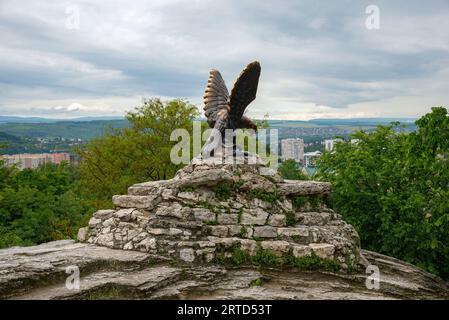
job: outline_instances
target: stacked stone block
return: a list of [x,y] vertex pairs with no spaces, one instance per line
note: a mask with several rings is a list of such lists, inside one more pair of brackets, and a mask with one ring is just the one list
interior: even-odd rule
[[[233,249],[237,247],[251,256],[257,255],[258,250],[266,250],[280,256],[289,254],[299,258],[314,255],[321,258],[334,260],[344,269],[364,262],[358,244],[358,236],[353,227],[343,221],[340,216],[326,206],[326,199],[331,190],[329,183],[312,181],[292,181],[284,180],[274,172],[269,175],[260,175],[261,165],[230,165],[193,163],[179,171],[172,180],[148,182],[134,185],[129,188],[128,195],[117,195],[112,198],[115,210],[101,210],[96,212],[90,220],[88,227],[80,229],[78,236],[79,240],[116,249],[135,250],[162,255],[188,263],[209,263],[215,261],[218,254],[230,257]],[[264,173],[269,171],[266,167]]]

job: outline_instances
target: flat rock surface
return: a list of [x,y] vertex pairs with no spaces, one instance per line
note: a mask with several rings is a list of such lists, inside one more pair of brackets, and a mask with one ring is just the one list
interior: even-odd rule
[[[111,249],[88,244],[82,244],[69,240],[62,240],[31,247],[0,249],[0,298],[7,299],[445,299],[449,298],[449,288],[446,282],[411,265],[390,257],[367,251],[362,252],[370,263],[379,267],[380,273],[379,289],[367,289],[365,283],[367,274],[337,274],[292,270],[260,269],[248,267],[237,268],[230,266],[212,265],[182,266],[162,257],[140,252]],[[78,290],[69,290],[66,286],[66,267],[77,266],[80,272],[80,286]]]

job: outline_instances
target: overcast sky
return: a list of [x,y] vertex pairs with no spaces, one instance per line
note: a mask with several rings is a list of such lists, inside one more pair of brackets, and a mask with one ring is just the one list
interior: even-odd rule
[[[46,1],[0,0],[0,115],[67,117],[110,115],[120,116],[140,104],[142,97],[185,98],[202,108],[201,101],[210,68],[220,70],[230,90],[241,69],[249,62],[259,59],[262,69],[257,99],[250,105],[248,115],[258,118],[269,112],[270,119],[295,119],[369,117],[418,117],[429,111],[432,106],[449,106],[449,0],[415,1],[408,0],[370,1],[350,0],[330,1],[194,1],[161,0],[129,1]],[[366,28],[366,20],[372,15],[365,12],[368,5],[376,5],[379,9],[379,29]]]

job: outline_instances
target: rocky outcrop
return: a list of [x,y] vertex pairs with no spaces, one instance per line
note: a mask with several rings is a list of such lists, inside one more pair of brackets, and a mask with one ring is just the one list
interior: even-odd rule
[[[244,265],[278,257],[294,265],[308,263],[321,264],[333,269],[350,270],[366,265],[366,261],[360,253],[359,238],[353,227],[343,221],[340,216],[325,205],[331,190],[329,183],[312,181],[284,181],[279,175],[260,164],[222,164],[209,162],[195,162],[179,171],[173,179],[164,181],[155,181],[137,184],[130,187],[127,195],[113,196],[114,210],[103,210],[96,212],[90,220],[88,227],[81,229],[78,235],[80,241],[116,249],[131,250],[161,255],[181,262],[200,264],[233,261]],[[262,169],[270,175],[259,174]]]
[[[389,257],[366,251],[361,251],[369,263],[378,266],[380,273],[379,289],[368,289],[365,284],[367,274],[360,272],[349,274],[274,268],[237,267],[218,265],[178,265],[165,257],[142,252],[114,249],[66,240],[30,247],[4,249],[0,250],[0,299],[7,299],[445,299],[449,298],[449,288],[445,282],[413,266]],[[70,288],[65,285],[73,267],[79,268],[80,275],[79,288]]]
[[[449,299],[449,289],[446,282],[413,266],[395,259],[360,249],[358,236],[353,227],[343,221],[340,216],[325,205],[331,190],[329,183],[309,181],[287,181],[261,164],[220,164],[209,159],[204,162],[195,161],[181,170],[171,180],[148,182],[130,186],[127,195],[113,196],[114,209],[97,211],[90,220],[88,226],[79,230],[77,243],[71,240],[56,241],[32,247],[0,249],[0,299],[169,299],[442,299]],[[379,272],[378,286],[367,285],[372,267]],[[71,286],[69,282],[79,278],[79,286]]]

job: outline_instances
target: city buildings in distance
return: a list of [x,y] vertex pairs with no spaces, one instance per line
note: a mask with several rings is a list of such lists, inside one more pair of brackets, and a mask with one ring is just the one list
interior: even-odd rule
[[24,154],[4,155],[0,156],[6,163],[6,165],[12,166],[15,165],[21,170],[25,169],[29,169],[36,168],[40,165],[47,163],[53,163],[58,164],[64,161],[71,162],[71,157],[69,153],[42,153],[40,154]]

